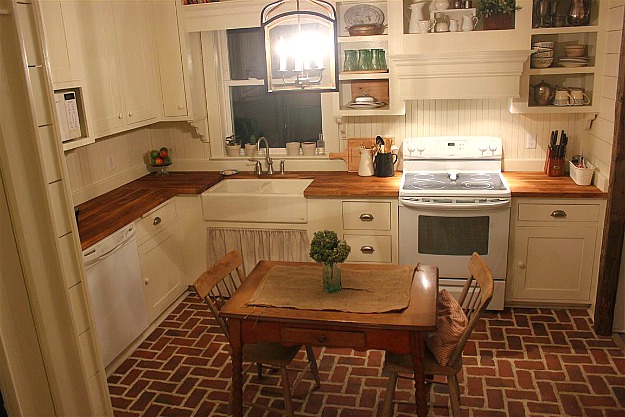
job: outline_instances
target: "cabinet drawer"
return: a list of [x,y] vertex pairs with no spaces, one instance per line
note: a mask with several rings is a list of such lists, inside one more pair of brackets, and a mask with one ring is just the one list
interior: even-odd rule
[[392,244],[390,236],[355,235],[345,234],[344,239],[351,247],[351,252],[347,260],[350,262],[379,262],[388,263],[392,262],[392,254],[391,250]]
[[174,200],[172,199],[159,207],[143,215],[136,225],[137,237],[139,244],[144,240],[154,235],[164,229],[176,220],[176,209]]
[[281,328],[281,334],[282,342],[289,343],[298,343],[312,345],[316,345],[339,348],[343,347],[352,348],[361,348],[365,347],[365,334],[360,332],[319,330],[300,328]]
[[520,203],[518,206],[518,215],[517,219],[520,221],[537,221],[560,222],[595,222],[599,220],[600,209],[599,205],[559,204],[542,204]]
[[368,202],[346,201],[342,203],[342,212],[344,229],[361,230],[390,230],[391,226],[391,202]]

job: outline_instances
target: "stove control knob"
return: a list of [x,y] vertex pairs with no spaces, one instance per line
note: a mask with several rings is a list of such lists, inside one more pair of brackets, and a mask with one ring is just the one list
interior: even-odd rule
[[488,148],[494,155],[494,153],[498,148],[497,144],[493,143],[490,143]]
[[481,151],[482,155],[486,152],[487,149],[488,151],[488,145],[484,144],[480,144],[478,149]]

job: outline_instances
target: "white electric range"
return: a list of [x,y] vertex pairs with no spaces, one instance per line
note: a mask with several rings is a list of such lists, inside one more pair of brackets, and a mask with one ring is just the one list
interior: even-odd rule
[[502,138],[485,136],[444,136],[435,137],[406,138],[403,142],[403,173],[399,193],[399,263],[404,264],[430,264],[438,266],[440,275],[439,288],[445,288],[455,295],[459,295],[468,274],[468,263],[473,252],[479,253],[491,270],[495,279],[495,293],[488,309],[503,309],[504,304],[511,193],[501,172],[502,158]]

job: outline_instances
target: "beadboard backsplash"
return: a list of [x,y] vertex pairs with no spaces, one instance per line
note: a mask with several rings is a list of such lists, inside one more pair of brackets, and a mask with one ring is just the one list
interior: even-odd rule
[[[534,171],[542,170],[549,134],[553,130],[565,130],[569,137],[568,156],[581,152],[581,137],[584,131],[585,114],[511,114],[508,110],[508,103],[506,99],[474,100],[427,100],[406,102],[406,116],[346,117],[337,126],[342,138],[357,137],[393,136],[398,146],[405,137],[450,135],[490,135],[502,137],[504,145],[504,169],[511,171],[521,170]],[[210,157],[209,144],[201,141],[186,122],[168,122],[155,125],[99,140],[95,143],[69,152],[66,157],[75,205],[80,203],[146,174],[148,170],[143,161],[143,155],[150,149],[164,146],[170,148],[172,158],[178,169],[197,169],[198,161],[208,161]],[[536,135],[537,145],[535,149],[526,149],[527,134]]]

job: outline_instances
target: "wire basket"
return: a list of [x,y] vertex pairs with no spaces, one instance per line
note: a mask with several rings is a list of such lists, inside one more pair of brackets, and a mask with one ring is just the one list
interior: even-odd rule
[[595,168],[588,162],[584,161],[584,167],[578,167],[574,165],[570,160],[569,162],[569,170],[570,176],[577,185],[590,185],[592,181],[594,170]]

